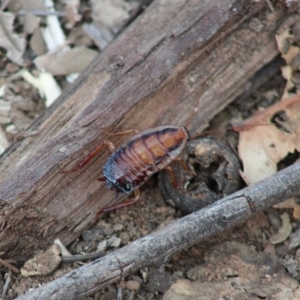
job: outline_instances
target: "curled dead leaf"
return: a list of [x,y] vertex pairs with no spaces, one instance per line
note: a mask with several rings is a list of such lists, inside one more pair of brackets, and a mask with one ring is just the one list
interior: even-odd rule
[[234,130],[238,131],[240,134],[239,144],[238,148],[240,157],[243,163],[243,169],[242,176],[247,184],[252,184],[261,180],[273,174],[277,171],[277,163],[287,156],[289,153],[293,153],[300,150],[300,95],[296,95],[275,104],[264,111],[257,114],[237,126],[234,126]]
[[286,240],[289,236],[292,230],[292,227],[288,213],[285,213],[281,215],[282,222],[282,226],[278,231],[278,232],[269,238],[270,242],[274,244],[278,244]]

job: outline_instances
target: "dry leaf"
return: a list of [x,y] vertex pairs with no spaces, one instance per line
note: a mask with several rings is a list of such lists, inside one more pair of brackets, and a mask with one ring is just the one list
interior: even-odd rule
[[68,36],[68,41],[76,46],[86,46],[88,47],[93,45],[93,41],[92,40],[83,29],[82,26],[77,26],[73,28]]
[[288,65],[290,65],[293,59],[299,52],[299,47],[292,45],[291,41],[294,39],[293,33],[292,35],[289,28],[280,34],[275,36],[277,43],[278,48],[281,53],[282,53],[282,56]]
[[82,17],[78,12],[80,1],[78,0],[65,0],[62,2],[66,4],[65,10],[67,14],[66,21],[67,19],[67,24],[66,22],[65,27],[69,29],[73,28],[76,23],[80,21]]
[[67,75],[73,73],[79,73],[83,71],[94,59],[97,56],[98,52],[94,50],[89,49],[84,46],[80,46],[66,51],[61,51],[59,52],[46,54],[42,56],[37,57],[34,61],[36,66],[40,71],[44,70],[54,75]]
[[288,213],[285,213],[281,215],[282,222],[282,226],[281,227],[278,231],[277,233],[270,237],[269,241],[273,244],[277,244],[281,243],[287,239],[292,231],[292,227]]
[[[240,132],[239,147],[239,155],[243,162],[244,169],[242,176],[247,183],[250,184],[257,182],[275,173],[277,169],[277,163],[290,153],[293,153],[295,150],[300,151],[300,95],[296,95],[277,103],[264,111],[259,113],[240,124],[233,129]],[[273,120],[276,116],[284,119],[284,121],[277,120],[277,126],[272,124]]]
[[12,61],[18,65],[22,65],[23,63],[23,59],[22,57],[26,46],[26,42],[24,38],[20,37],[15,33],[13,31],[13,26],[14,16],[12,13],[4,12],[0,12],[0,47],[2,47],[7,50],[6,56]]
[[83,28],[87,34],[101,50],[105,48],[113,39],[115,34],[119,33],[122,27],[130,18],[130,12],[138,6],[138,2],[134,1],[114,0],[91,0],[92,8],[92,15],[93,23],[84,23]]
[[284,201],[277,204],[273,206],[274,208],[281,209],[293,209],[295,207],[296,203],[295,198],[289,198],[285,200]]
[[300,206],[299,204],[295,204],[293,212],[293,218],[297,220],[300,220]]
[[85,32],[94,42],[98,47],[101,50],[105,49],[108,45],[114,38],[114,36],[109,29],[104,26],[100,24],[92,23],[93,24],[84,23],[82,27]]
[[295,74],[295,60],[300,54],[300,49],[295,41],[297,39],[290,28],[287,29],[280,33],[275,36],[276,38],[278,48],[286,62],[288,66],[281,67],[283,76],[287,81],[284,93],[282,97],[283,99],[295,94],[294,89],[295,85],[299,91],[299,86],[296,86],[294,78]]
[[114,32],[116,32],[120,26],[122,26],[124,22],[129,19],[129,12],[132,8],[131,4],[122,0],[91,0],[92,8],[92,17],[94,22],[99,23],[103,25],[108,28]]
[[41,18],[35,16],[35,15],[29,13],[25,15],[24,22],[24,32],[27,34],[31,34],[37,29],[40,22]]
[[42,33],[40,28],[37,28],[34,32],[30,40],[30,46],[31,48],[37,56],[45,54],[47,51],[47,47],[42,35]]
[[45,6],[44,2],[46,1],[36,0],[10,0],[7,6],[8,9],[13,12],[16,12],[20,10],[29,11],[36,10],[41,11],[45,11]]

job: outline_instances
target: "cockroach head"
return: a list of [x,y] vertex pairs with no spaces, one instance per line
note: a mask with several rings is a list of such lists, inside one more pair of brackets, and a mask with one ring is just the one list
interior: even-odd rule
[[119,192],[118,188],[110,181],[108,180],[106,180],[106,185],[107,189],[113,190],[114,191]]
[[110,180],[111,179],[106,178],[106,187],[111,190],[115,191],[119,193],[129,193],[133,191],[133,189],[131,185],[129,184],[122,178]]

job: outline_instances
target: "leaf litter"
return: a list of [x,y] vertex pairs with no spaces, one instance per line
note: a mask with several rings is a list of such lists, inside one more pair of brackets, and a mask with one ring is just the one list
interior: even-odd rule
[[0,12],[0,46],[7,50],[6,54],[7,58],[18,65],[23,65],[23,55],[25,50],[26,44],[25,38],[15,33],[13,29],[13,22],[15,17],[12,13],[6,12]]
[[299,138],[300,132],[300,95],[296,95],[277,103],[265,110],[257,114],[234,127],[239,133],[239,144],[238,148],[240,157],[243,162],[243,171],[240,173],[247,184],[252,184],[276,173],[277,169],[277,164],[290,153],[294,153],[296,151],[300,151],[300,142]]
[[[238,148],[240,157],[243,162],[243,171],[240,172],[242,177],[247,184],[252,184],[276,173],[280,162],[291,155],[300,153],[300,144],[299,140],[300,132],[300,96],[299,92],[300,88],[300,41],[297,34],[298,30],[292,31],[297,28],[295,24],[291,24],[290,26],[279,31],[276,36],[277,45],[282,57],[285,61],[286,65],[281,67],[282,75],[286,80],[286,86],[280,102],[256,114],[235,127],[236,131],[240,134],[239,144]],[[300,205],[296,203],[295,199],[288,199],[276,206],[279,208],[294,208],[293,216],[295,219],[300,220]],[[269,125],[267,126],[258,126],[260,125]]]
[[[137,2],[117,0],[92,1],[91,8],[78,0],[56,2],[35,0],[10,0],[7,7],[9,11],[1,12],[0,18],[4,14],[9,16],[5,24],[5,35],[2,41],[5,54],[5,70],[0,77],[0,149],[6,149],[24,129],[28,127],[44,108],[50,106],[60,94],[62,87],[74,78],[73,74],[82,72],[95,56],[111,42],[130,18],[131,12],[137,7]],[[227,237],[221,236],[207,241],[206,245],[197,245],[174,256],[168,265],[164,274],[169,278],[164,284],[155,270],[144,270],[121,281],[119,287],[127,287],[129,296],[136,295],[160,300],[174,280],[187,278],[195,280],[186,275],[196,271],[205,274],[203,290],[196,289],[196,296],[202,293],[206,286],[212,284],[212,293],[217,287],[222,292],[226,288],[231,293],[232,286],[226,284],[230,278],[240,275],[234,283],[241,289],[253,287],[247,281],[249,263],[245,265],[245,274],[241,275],[243,269],[236,267],[238,256],[253,260],[253,265],[262,249],[271,249],[272,256],[268,255],[268,261],[275,259],[276,247],[267,241],[274,239],[274,230],[263,213],[252,218],[242,226],[229,232]],[[281,69],[288,82],[284,96],[284,104],[279,104],[254,117],[254,121],[245,122],[259,122],[271,125],[252,128],[264,128],[263,138],[254,131],[250,138],[255,149],[261,144],[258,157],[265,168],[254,167],[259,171],[252,177],[265,176],[277,171],[277,165],[287,154],[299,149],[299,144],[296,138],[299,130],[294,109],[299,109],[299,99],[293,95],[297,85],[296,67],[299,49],[294,42],[295,37],[290,30],[284,30],[276,40],[285,47],[280,48],[287,62],[287,67]],[[84,233],[80,239],[71,244],[70,251],[77,253],[97,250],[97,246],[113,239],[124,246],[139,237],[153,231],[164,222],[169,222],[179,217],[179,213],[164,203],[159,193],[151,188],[150,205],[139,203],[134,207],[121,212],[113,212],[97,224],[96,234],[85,240]],[[48,281],[71,269],[65,266],[43,279],[17,278],[8,292],[11,297],[24,293],[28,288],[37,287],[44,281]],[[267,293],[264,288],[268,285],[267,281],[279,275],[276,271],[268,277],[259,272],[257,274],[267,280],[262,284],[258,281],[253,293],[260,297],[266,297]],[[221,245],[224,240],[232,240],[232,236],[246,244],[252,244],[244,254],[242,246],[238,246],[239,251],[232,253],[228,250],[237,245]],[[293,224],[284,216],[281,229],[285,234],[279,240],[279,246],[288,238]],[[295,291],[297,283],[284,274],[283,278],[290,293],[285,299],[292,299],[289,295]],[[80,65],[75,65],[73,55],[85,56]],[[22,32],[16,32],[12,24],[15,20],[23,27]],[[198,265],[205,260],[216,266],[215,271],[207,264],[202,264],[203,272]],[[265,92],[270,99],[278,95],[273,90]],[[279,279],[275,285],[270,285],[271,288],[283,289]],[[211,249],[222,250],[222,253],[210,256]],[[147,276],[149,281],[138,291],[134,289],[141,286],[142,278],[147,282]],[[115,299],[117,287],[113,285],[110,290]],[[191,292],[189,283],[187,289],[180,288],[183,293]],[[243,161],[246,165],[247,160],[253,163],[255,159],[251,156]],[[226,265],[226,257],[233,257],[231,264]],[[100,296],[109,296],[107,291],[101,291]],[[281,249],[283,255],[288,261],[289,255]],[[242,175],[249,183],[248,175]],[[248,148],[244,146],[243,152],[247,152]],[[18,46],[14,49],[12,41]],[[76,262],[71,268],[77,268]],[[293,274],[297,274],[297,270],[293,269]],[[296,243],[293,238],[293,248]],[[0,279],[1,287],[2,273]]]

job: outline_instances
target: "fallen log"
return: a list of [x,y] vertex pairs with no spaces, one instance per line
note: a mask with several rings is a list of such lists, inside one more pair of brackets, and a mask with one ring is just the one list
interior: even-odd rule
[[222,199],[198,211],[167,225],[167,226],[124,247],[73,271],[37,289],[17,298],[18,300],[35,299],[76,299],[93,293],[114,282],[122,280],[127,276],[145,267],[153,266],[162,267],[174,253],[200,242],[207,238],[246,221],[253,214],[269,208],[287,198],[299,195],[300,177],[300,164],[297,163],[256,184],[246,188]]
[[[190,125],[193,134],[198,133],[206,127],[210,119],[241,93],[255,72],[278,55],[274,37],[276,30],[287,13],[279,2],[273,13],[264,3],[240,2],[229,0],[188,3],[182,0],[174,2],[156,0],[140,17],[101,54],[76,82],[68,87],[54,104],[28,128],[27,132],[38,132],[13,145],[0,159],[0,252],[5,252],[4,257],[24,261],[37,248],[44,248],[58,238],[66,245],[73,241],[82,231],[95,223],[97,213],[103,208],[116,202],[114,195],[96,180],[101,174],[101,169],[107,157],[107,153],[103,152],[88,166],[73,174],[64,175],[60,171],[74,165],[106,137],[103,127],[113,132],[130,128],[144,129],[163,124],[181,125],[185,123],[194,105],[199,98],[198,110]],[[119,146],[126,138],[115,140]]]

